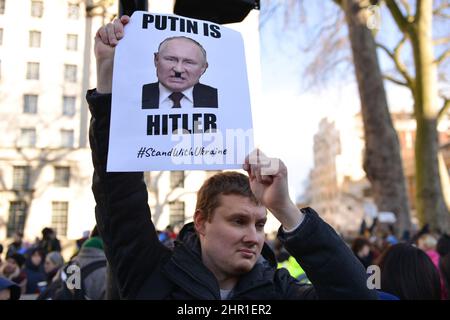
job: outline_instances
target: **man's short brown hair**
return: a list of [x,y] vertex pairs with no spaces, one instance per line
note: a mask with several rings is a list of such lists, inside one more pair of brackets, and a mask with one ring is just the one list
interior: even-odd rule
[[214,210],[221,205],[219,195],[239,195],[248,198],[257,205],[261,205],[254,195],[250,187],[249,179],[246,175],[236,172],[221,172],[211,177],[204,182],[197,195],[196,211],[201,209],[201,214],[206,217],[207,221],[211,221],[212,215]]

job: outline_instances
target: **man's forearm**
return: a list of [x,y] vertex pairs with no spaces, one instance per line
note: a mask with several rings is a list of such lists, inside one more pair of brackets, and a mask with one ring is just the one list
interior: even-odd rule
[[108,60],[101,61],[97,61],[97,92],[103,94],[111,93],[112,91],[112,87],[113,65],[113,60],[106,59]]
[[283,227],[286,231],[290,231],[296,228],[300,225],[304,218],[304,214],[291,202],[289,204],[281,208],[273,209],[269,209],[275,217],[279,220]]

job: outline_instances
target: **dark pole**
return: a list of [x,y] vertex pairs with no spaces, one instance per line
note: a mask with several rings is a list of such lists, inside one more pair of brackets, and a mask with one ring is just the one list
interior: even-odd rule
[[120,0],[119,3],[119,17],[123,15],[126,15],[131,16],[134,11],[148,11],[148,0]]

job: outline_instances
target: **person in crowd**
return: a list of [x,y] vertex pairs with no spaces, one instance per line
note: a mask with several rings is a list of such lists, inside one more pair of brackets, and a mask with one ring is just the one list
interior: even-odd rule
[[14,233],[13,237],[13,241],[8,247],[6,255],[7,257],[15,253],[23,254],[23,233],[18,231]]
[[[95,227],[95,232],[91,232],[91,237],[86,240],[82,246],[78,255],[73,259],[82,271],[90,265],[96,264],[96,267],[82,279],[85,291],[84,294],[86,299],[91,300],[101,300],[105,299],[106,287],[106,255],[105,257],[103,242]],[[102,264],[98,262],[105,262]]]
[[2,257],[2,256],[4,248],[2,244],[0,244],[0,268],[3,262]]
[[47,254],[45,258],[44,266],[44,270],[46,275],[47,287],[51,284],[56,275],[58,271],[64,264],[64,260],[61,254],[57,251],[52,251]]
[[49,252],[61,252],[61,247],[59,239],[57,239],[55,231],[51,228],[46,227],[41,230],[42,237],[39,242],[38,246],[40,247],[43,252],[45,257]]
[[445,255],[440,257],[439,266],[440,271],[442,280],[443,280],[444,288],[446,294],[440,297],[444,300],[449,300],[449,296],[448,294],[450,291],[450,252]]
[[5,263],[1,267],[0,271],[0,275],[14,282],[19,285],[22,294],[26,292],[27,276],[23,269],[25,261],[25,257],[18,253],[14,253],[6,258]]
[[390,246],[381,256],[378,264],[381,271],[381,290],[394,295],[403,300],[439,300],[441,292],[439,274],[432,262],[425,252],[418,248],[406,243],[401,243]]
[[21,290],[19,286],[14,282],[5,277],[1,276],[1,273],[0,275],[0,301],[3,300],[17,300],[20,298],[21,294]]
[[28,251],[25,263],[25,268],[24,270],[27,276],[26,294],[38,294],[40,291],[38,286],[38,282],[39,283],[46,280],[46,275],[44,271],[44,257],[43,253],[41,249],[37,247],[33,247]]
[[351,248],[353,252],[358,259],[363,265],[366,270],[373,262],[373,255],[371,249],[371,243],[366,238],[360,237],[356,237],[353,241]]

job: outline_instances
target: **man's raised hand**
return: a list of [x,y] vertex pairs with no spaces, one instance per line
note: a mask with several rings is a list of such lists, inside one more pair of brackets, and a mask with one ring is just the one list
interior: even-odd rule
[[115,48],[119,41],[124,35],[124,26],[130,21],[130,17],[125,15],[102,27],[96,32],[94,49],[97,66],[97,91],[100,93],[111,93],[112,87],[112,77]]

